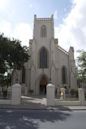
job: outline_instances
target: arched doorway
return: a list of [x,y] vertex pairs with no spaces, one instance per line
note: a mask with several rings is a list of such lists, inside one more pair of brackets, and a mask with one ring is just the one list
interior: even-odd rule
[[40,80],[39,91],[40,91],[40,95],[45,95],[46,93],[46,86],[48,82],[48,80],[46,76],[44,75],[43,75]]

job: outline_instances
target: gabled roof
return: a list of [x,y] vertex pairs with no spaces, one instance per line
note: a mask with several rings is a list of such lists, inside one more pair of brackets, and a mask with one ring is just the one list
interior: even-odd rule
[[64,53],[68,55],[68,52],[58,45],[57,48],[58,49]]

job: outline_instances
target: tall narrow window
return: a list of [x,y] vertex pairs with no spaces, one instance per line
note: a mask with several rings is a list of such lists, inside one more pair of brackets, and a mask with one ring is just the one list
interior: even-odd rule
[[66,84],[67,82],[67,70],[65,66],[63,66],[62,69],[62,84]]
[[48,55],[47,51],[45,47],[42,47],[40,51],[39,60],[39,67],[42,68],[47,68],[48,66]]
[[22,72],[22,83],[25,83],[25,67],[23,65]]
[[46,37],[47,35],[47,30],[45,25],[42,25],[41,28],[41,32],[40,33],[41,37]]

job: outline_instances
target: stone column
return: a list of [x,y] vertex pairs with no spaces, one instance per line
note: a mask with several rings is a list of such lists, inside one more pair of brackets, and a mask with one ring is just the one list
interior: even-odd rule
[[55,104],[55,86],[53,84],[49,83],[48,85],[47,83],[47,106],[54,106]]
[[84,105],[85,99],[84,89],[83,88],[79,88],[78,90],[79,100],[81,105]]
[[21,103],[21,85],[16,83],[16,85],[15,83],[12,87],[12,105],[17,105]]
[[60,99],[63,100],[65,99],[65,88],[61,88],[61,92]]

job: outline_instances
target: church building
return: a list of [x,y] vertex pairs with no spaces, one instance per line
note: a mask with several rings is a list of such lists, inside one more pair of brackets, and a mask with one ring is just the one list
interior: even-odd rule
[[49,82],[50,80],[55,86],[56,90],[57,90],[63,87],[74,89],[78,88],[77,87],[76,73],[76,69],[74,57],[74,49],[71,45],[68,52],[65,50],[60,46],[59,45],[58,39],[54,38],[54,21],[53,14],[51,17],[47,18],[37,18],[36,14],[35,16],[34,14],[34,18],[33,37],[34,38],[29,41],[29,49],[28,53],[30,56],[30,57],[27,63],[25,63],[25,66],[21,72],[21,73],[19,76],[20,83],[23,85],[26,90],[26,91],[28,95],[30,91],[31,93],[32,91],[33,95],[42,95],[46,94],[46,86]]

